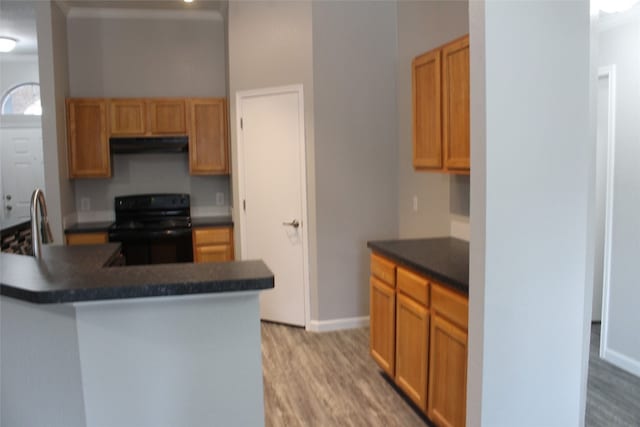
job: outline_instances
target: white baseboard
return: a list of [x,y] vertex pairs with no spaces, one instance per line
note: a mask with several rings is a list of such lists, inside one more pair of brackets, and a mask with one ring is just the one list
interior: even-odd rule
[[603,359],[620,368],[640,378],[640,361],[635,360],[629,357],[614,350],[609,349],[605,349]]
[[312,332],[324,332],[356,328],[367,327],[369,326],[369,316],[361,316],[363,317],[358,317],[335,319],[318,321],[320,320],[311,320],[306,329]]

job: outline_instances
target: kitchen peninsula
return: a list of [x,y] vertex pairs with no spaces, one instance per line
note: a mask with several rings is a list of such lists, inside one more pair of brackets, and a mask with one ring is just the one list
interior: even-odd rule
[[0,295],[1,337],[0,356],[1,398],[0,425],[19,425],[81,427],[91,426],[260,425],[264,424],[258,291],[275,287],[273,274],[262,261],[193,264],[189,263],[139,266],[109,266],[119,253],[118,243],[89,246],[44,246],[42,260],[27,256],[0,253]]

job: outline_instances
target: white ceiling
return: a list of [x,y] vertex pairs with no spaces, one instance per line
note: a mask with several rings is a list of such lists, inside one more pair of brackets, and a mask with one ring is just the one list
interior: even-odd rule
[[37,47],[35,1],[19,0],[0,0],[0,36],[4,36],[13,38],[17,40],[17,44],[12,54],[22,55],[25,54],[37,54]]

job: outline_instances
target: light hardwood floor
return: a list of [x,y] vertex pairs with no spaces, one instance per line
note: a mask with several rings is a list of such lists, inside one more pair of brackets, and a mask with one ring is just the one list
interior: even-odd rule
[[600,324],[593,324],[591,334],[586,416],[586,427],[640,427],[640,379],[606,362],[599,358],[600,333],[601,329]]
[[[262,344],[266,427],[316,427],[348,426],[385,427],[401,426],[407,427],[428,425],[384,378],[369,355],[368,346],[369,332],[367,328],[325,333],[310,333],[298,328],[263,322],[262,327]],[[593,325],[592,331],[587,400],[586,427],[640,427],[640,379],[633,376],[599,359],[598,350],[600,335],[600,325]]]
[[309,333],[303,329],[263,322],[262,327],[262,344],[266,427],[286,426],[290,427],[373,426],[400,427],[423,426],[427,425],[380,374],[378,368],[369,355],[368,348],[368,329],[355,329],[337,332]]

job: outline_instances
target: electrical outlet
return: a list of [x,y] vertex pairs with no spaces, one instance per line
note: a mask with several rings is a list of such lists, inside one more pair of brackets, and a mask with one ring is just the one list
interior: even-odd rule
[[216,195],[216,205],[219,206],[223,206],[224,204],[224,193],[222,192],[217,192]]
[[418,212],[418,198],[415,194],[413,197],[413,212]]
[[81,211],[89,211],[91,208],[91,202],[90,198],[81,198]]

